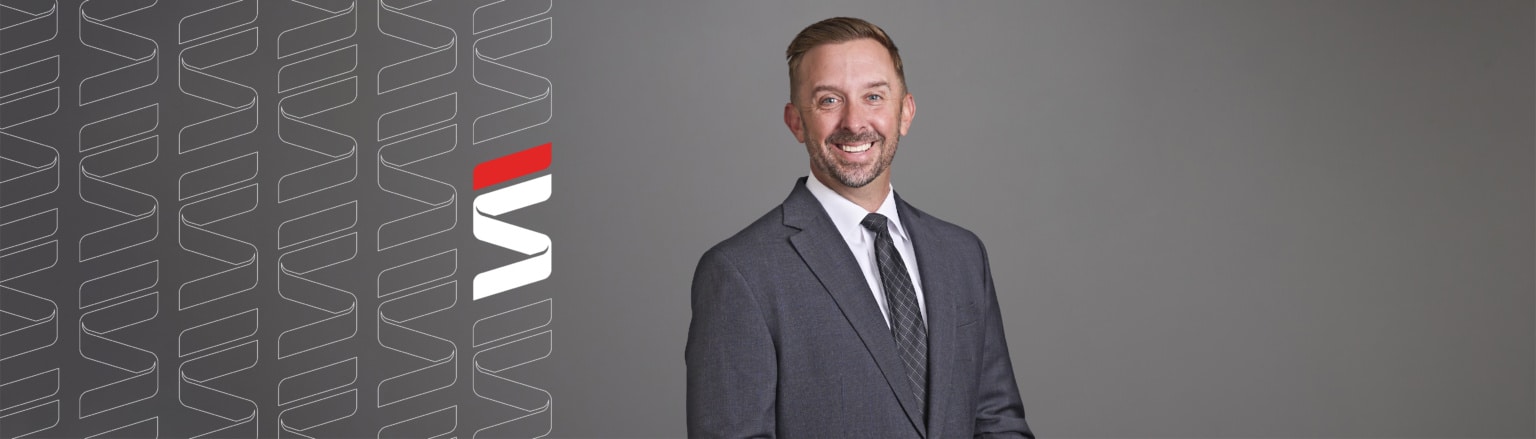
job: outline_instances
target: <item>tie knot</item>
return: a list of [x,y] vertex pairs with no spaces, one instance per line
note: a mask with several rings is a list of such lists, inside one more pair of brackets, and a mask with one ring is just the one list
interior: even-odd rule
[[879,234],[888,232],[887,224],[888,220],[886,217],[878,213],[870,213],[861,221],[861,225],[866,228]]

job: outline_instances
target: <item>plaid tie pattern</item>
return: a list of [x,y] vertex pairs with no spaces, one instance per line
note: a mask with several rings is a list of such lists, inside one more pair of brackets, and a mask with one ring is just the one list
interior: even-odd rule
[[928,351],[926,326],[921,314],[914,287],[902,257],[895,246],[887,225],[888,219],[880,213],[870,213],[861,222],[862,226],[876,233],[875,246],[881,279],[889,310],[890,324],[899,355],[906,367],[906,374],[917,402],[920,418],[926,420],[927,360]]

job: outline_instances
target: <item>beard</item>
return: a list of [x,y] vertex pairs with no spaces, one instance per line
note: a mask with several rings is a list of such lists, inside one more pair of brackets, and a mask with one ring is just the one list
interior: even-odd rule
[[[830,175],[845,187],[858,188],[866,186],[888,170],[893,160],[899,141],[899,134],[893,138],[888,138],[874,131],[862,133],[854,133],[850,131],[839,131],[829,136],[816,146],[808,143],[812,164],[824,174]],[[879,157],[872,163],[864,164],[845,162],[834,149],[838,148],[835,144],[862,144],[871,142],[878,148]]]

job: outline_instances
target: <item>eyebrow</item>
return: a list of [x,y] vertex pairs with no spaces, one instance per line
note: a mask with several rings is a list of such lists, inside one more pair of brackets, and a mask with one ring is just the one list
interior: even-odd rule
[[[863,89],[868,89],[884,87],[889,88],[889,84],[888,81],[882,80],[878,80],[866,84]],[[840,92],[841,90],[834,86],[822,84],[824,85],[818,85],[813,88],[812,93],[814,94],[821,91],[827,91]]]

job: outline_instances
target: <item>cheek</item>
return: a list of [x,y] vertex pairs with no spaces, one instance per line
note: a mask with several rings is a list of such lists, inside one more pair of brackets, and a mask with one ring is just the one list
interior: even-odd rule
[[814,115],[806,121],[805,129],[809,140],[816,142],[822,142],[830,135],[832,130],[828,128],[836,125],[836,119],[818,115]]
[[881,114],[881,116],[872,121],[873,127],[887,137],[892,137],[897,134],[896,130],[900,127],[900,115],[896,112],[892,111],[887,114]]

